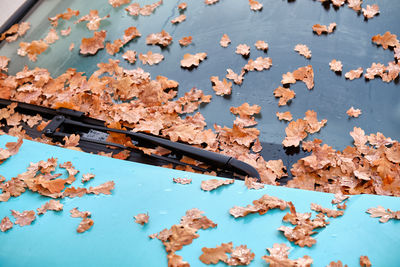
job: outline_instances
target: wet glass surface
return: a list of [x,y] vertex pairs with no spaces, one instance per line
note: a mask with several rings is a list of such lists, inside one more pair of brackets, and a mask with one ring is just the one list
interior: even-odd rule
[[[152,77],[162,75],[179,82],[178,97],[194,87],[214,96],[210,104],[201,106],[200,111],[211,128],[214,123],[231,127],[235,116],[228,111],[231,106],[238,106],[245,103],[261,105],[261,114],[256,117],[261,140],[264,145],[264,154],[268,146],[275,153],[267,158],[278,158],[284,155],[281,143],[285,136],[286,123],[278,120],[275,113],[289,110],[295,119],[303,118],[306,111],[311,109],[317,112],[319,120],[327,118],[328,124],[319,133],[311,135],[307,139],[319,138],[337,150],[353,143],[349,133],[355,126],[363,128],[367,134],[379,132],[396,140],[400,140],[400,88],[398,78],[395,82],[385,83],[379,78],[369,81],[362,78],[351,81],[345,79],[344,74],[348,71],[362,66],[365,70],[374,62],[385,64],[393,60],[393,52],[371,43],[371,36],[389,31],[400,36],[400,17],[397,12],[400,8],[400,1],[379,1],[380,15],[369,20],[346,6],[336,9],[311,0],[293,1],[260,1],[264,6],[261,12],[251,11],[247,1],[220,0],[217,4],[206,6],[203,1],[187,1],[188,7],[185,13],[187,20],[175,26],[169,21],[180,14],[177,7],[181,1],[166,0],[151,16],[131,17],[124,9],[127,5],[115,9],[104,0],[88,1],[66,1],[44,0],[24,20],[31,22],[32,27],[24,37],[13,43],[0,43],[0,54],[10,57],[9,73],[14,74],[26,65],[32,68],[36,66],[47,68],[55,78],[71,67],[90,75],[96,70],[98,62],[107,62],[108,58],[119,59],[121,66],[129,69],[139,67],[151,73]],[[74,18],[70,21],[60,21],[57,31],[72,26],[71,34],[57,41],[44,53],[38,56],[37,63],[30,62],[27,57],[20,57],[16,53],[20,41],[31,42],[45,37],[50,27],[48,17],[64,12],[68,7],[81,10],[80,16],[87,14],[90,9],[98,9],[100,17],[110,14],[110,18],[101,22],[100,30],[107,30],[107,42],[122,37],[124,30],[131,26],[137,27],[143,36],[128,43],[116,56],[111,56],[103,49],[94,56],[83,56],[78,53],[81,38],[93,36],[93,32],[88,30],[85,22],[73,25]],[[210,80],[211,76],[225,77],[227,67],[238,73],[248,60],[234,52],[238,43],[251,46],[250,58],[254,59],[260,56],[271,58],[273,65],[270,70],[246,73],[242,86],[233,85],[232,95],[224,97],[215,95]],[[278,101],[273,95],[273,90],[280,85],[282,74],[309,64],[313,66],[315,77],[315,88],[309,91],[302,81],[290,86],[297,95],[288,106],[278,107]],[[133,66],[121,58],[125,50],[134,50],[140,53],[155,52],[163,54],[165,58],[160,64],[153,66],[144,65],[138,60]],[[165,49],[145,44],[147,34],[159,32],[163,29],[170,33],[174,39],[172,44]],[[206,52],[208,56],[197,68],[190,70],[180,68],[180,61],[186,53],[193,53]],[[337,27],[333,34],[318,36],[312,32],[312,25],[319,23],[326,25],[336,21]],[[309,61],[292,49],[298,43],[307,45],[312,50],[312,57]],[[329,69],[329,63],[333,58],[343,62],[343,73],[339,76]],[[348,118],[346,111],[352,106],[363,110],[360,118]],[[254,44],[258,40],[264,40],[270,45],[267,53],[255,49]],[[225,49],[219,45],[219,40],[225,32],[233,42]],[[177,40],[189,35],[193,36],[193,44],[182,48]],[[68,49],[71,42],[75,42],[75,48],[71,53]],[[156,1],[137,1],[142,5],[152,3]],[[365,1],[362,7],[376,2]]]

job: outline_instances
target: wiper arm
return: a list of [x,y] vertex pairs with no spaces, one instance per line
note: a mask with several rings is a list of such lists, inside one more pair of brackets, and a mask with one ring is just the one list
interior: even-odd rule
[[[105,122],[84,116],[83,112],[62,108],[56,110],[15,101],[0,99],[0,106],[7,106],[14,102],[18,104],[16,110],[25,113],[37,113],[51,120],[42,132],[47,136],[53,138],[68,135],[59,130],[65,127],[82,128],[88,130],[93,130],[107,133],[112,132],[124,134],[128,136],[135,141],[162,147],[167,149],[175,153],[181,154],[210,165],[217,168],[237,173],[243,175],[255,178],[260,179],[259,174],[255,168],[248,164],[231,157],[192,146],[184,143],[174,142],[164,138],[142,133],[116,129],[105,127]],[[104,144],[119,147],[115,143],[101,142]],[[86,142],[99,142],[85,138]]]

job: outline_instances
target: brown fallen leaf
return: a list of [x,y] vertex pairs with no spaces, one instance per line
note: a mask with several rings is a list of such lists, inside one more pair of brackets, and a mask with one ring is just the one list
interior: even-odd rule
[[68,29],[62,30],[61,29],[60,34],[63,36],[68,36],[71,32],[71,27],[66,28]]
[[361,10],[361,5],[363,1],[364,0],[347,0],[348,7],[353,9],[353,10],[357,12]]
[[81,18],[74,22],[74,24],[76,24],[84,21],[88,21],[88,24],[87,22],[86,27],[90,30],[94,31],[99,29],[101,21],[106,19],[110,17],[110,15],[107,15],[102,18],[101,19],[98,15],[98,10],[90,10],[89,14],[86,15],[81,17]]
[[263,7],[263,5],[257,1],[255,0],[249,0],[249,5],[251,10],[256,11],[260,11]]
[[363,68],[359,67],[359,68],[355,70],[351,70],[345,74],[345,77],[348,79],[352,80],[360,78],[363,72]]
[[335,72],[341,72],[342,70],[342,68],[343,66],[341,61],[337,61],[336,59],[333,59],[329,64],[331,70]]
[[305,58],[310,59],[312,54],[311,55],[311,51],[306,45],[302,44],[297,44],[294,49],[297,52],[301,55],[303,55]]
[[386,50],[387,49],[390,47],[399,47],[400,44],[396,34],[392,34],[388,31],[381,35],[379,34],[372,37],[371,40],[372,42],[382,46],[382,48]]
[[135,16],[141,15],[144,16],[151,16],[149,15],[153,14],[154,10],[158,7],[163,3],[163,0],[161,0],[149,5],[145,5],[142,7],[141,8],[139,3],[134,3],[130,5],[126,8],[125,9],[130,15]]
[[212,76],[210,79],[213,84],[214,84],[212,87],[216,94],[217,95],[222,95],[220,96],[226,95],[230,95],[232,90],[232,82],[227,82],[227,81],[224,77],[223,81],[220,81],[218,77],[219,76]]
[[379,206],[375,208],[369,208],[366,212],[372,215],[369,216],[375,218],[380,217],[380,220],[378,220],[382,223],[385,223],[392,219],[400,220],[400,211],[393,211],[389,209],[385,209],[384,207],[380,206]]
[[372,5],[367,5],[366,8],[362,8],[362,11],[365,18],[370,19],[377,15],[380,11],[379,10],[379,6],[376,4]]
[[249,189],[253,189],[257,190],[262,189],[264,188],[264,184],[258,182],[257,178],[254,178],[246,177],[244,182],[245,186]]
[[10,60],[8,57],[4,56],[0,56],[0,71],[2,71],[7,72],[8,70],[7,66]]
[[232,69],[227,69],[227,73],[226,78],[234,81],[235,84],[241,85],[243,81],[243,79],[245,72],[242,68],[242,70],[240,74],[241,75],[236,74]]
[[311,90],[314,86],[314,74],[313,69],[311,65],[306,66],[302,67],[301,67],[294,71],[293,74],[294,78],[297,80],[303,81],[306,85],[309,90]]
[[164,58],[165,57],[161,54],[157,53],[152,54],[154,53],[152,51],[148,51],[147,54],[143,54],[141,53],[139,54],[139,58],[145,66],[146,64],[151,65],[152,65],[160,63]]
[[55,41],[59,39],[59,37],[56,30],[53,28],[51,28],[48,33],[46,37],[45,36],[44,40],[47,44],[51,44],[55,42]]
[[283,243],[281,244],[274,243],[272,248],[267,248],[268,251],[270,255],[266,255],[261,258],[266,261],[267,264],[268,262],[270,267],[278,267],[282,266],[289,267],[297,267],[295,266],[302,267],[310,267],[313,262],[312,258],[306,255],[302,257],[295,260],[288,259],[290,247]]
[[178,5],[178,9],[181,11],[185,10],[187,7],[187,3],[185,2],[183,2]]
[[0,225],[0,229],[2,232],[6,232],[7,231],[13,227],[13,223],[11,221],[8,217],[4,217],[1,221]]
[[182,46],[187,46],[191,44],[192,42],[192,36],[186,36],[188,37],[183,37],[179,40],[179,44]]
[[149,34],[146,38],[146,44],[151,45],[159,45],[165,47],[167,47],[172,42],[172,38],[170,34],[164,30],[163,30],[159,33],[155,33]]
[[22,226],[20,227],[24,226],[29,225],[36,219],[35,212],[32,210],[23,211],[21,214],[20,212],[13,210],[11,210],[12,214],[12,216],[17,220],[13,223]]
[[247,71],[254,71],[254,70],[258,71],[267,70],[272,66],[272,59],[268,57],[264,58],[263,57],[259,57],[255,60],[249,59],[248,63],[245,65],[243,69]]
[[334,198],[331,202],[333,204],[338,204],[342,202],[347,199],[349,199],[349,196],[343,195],[343,193],[341,192],[336,193],[334,196],[335,196],[335,200]]
[[368,257],[369,256],[360,256],[360,266],[363,267],[371,267],[372,265]]
[[354,109],[354,107],[351,107],[350,109],[346,111],[347,115],[350,117],[358,117],[362,113],[360,109]]
[[323,33],[324,33],[328,34],[333,32],[337,25],[335,24],[337,23],[330,23],[328,26],[324,25],[316,24],[312,26],[313,31],[320,35]]
[[74,43],[71,43],[69,47],[69,51],[72,51],[74,49],[75,45]]
[[83,174],[82,177],[81,182],[84,183],[88,182],[89,181],[94,178],[95,178],[95,175],[91,173],[86,173],[88,174]]
[[208,5],[211,5],[216,3],[220,1],[218,0],[204,0],[204,3]]
[[30,28],[30,23],[28,22],[20,22],[22,23],[12,25],[7,31],[3,32],[0,36],[0,41],[4,40],[4,39],[8,42],[13,42],[17,40],[19,36],[20,37],[23,36]]
[[149,218],[148,213],[141,213],[134,216],[135,220],[135,223],[137,223],[141,225],[143,225],[147,223],[148,223]]
[[173,252],[170,252],[167,256],[168,263],[168,267],[190,267],[190,264],[188,262],[184,261],[183,260],[182,256],[177,255]]
[[[342,6],[347,1],[345,0],[331,0],[333,5],[333,6],[338,7]],[[321,2],[324,1],[326,0],[321,0],[323,1],[320,0]]]
[[285,88],[280,86],[274,90],[274,96],[280,99],[278,105],[281,106],[287,105],[287,102],[294,98],[296,94],[295,93],[294,91],[289,89],[290,88]]
[[311,203],[311,209],[318,212],[321,212],[325,214],[329,217],[331,217],[335,218],[339,216],[341,216],[345,213],[341,210],[334,210],[322,207],[323,206],[313,203]]
[[77,231],[78,233],[82,233],[88,230],[93,226],[94,222],[92,219],[86,217],[84,218],[83,218],[79,225],[78,224]]
[[264,41],[260,40],[259,40],[255,43],[255,47],[259,50],[263,50],[261,51],[267,52],[269,47],[268,45],[269,44]]
[[223,34],[222,38],[221,36],[220,45],[223,47],[228,47],[231,42],[231,41],[228,35],[227,34]]
[[30,60],[34,62],[37,60],[37,56],[47,50],[48,46],[49,45],[45,42],[41,40],[37,41],[35,40],[30,43],[22,42],[19,43],[20,48],[18,49],[17,54],[21,56],[25,56],[27,55],[29,59]]
[[80,135],[70,134],[72,135],[66,136],[64,137],[63,140],[65,143],[64,142],[64,147],[74,147],[78,146],[80,138]]
[[291,115],[290,111],[285,111],[287,112],[277,112],[276,114],[279,120],[283,120],[290,121],[293,119],[292,114]]
[[233,179],[211,179],[207,180],[203,180],[201,183],[201,189],[205,191],[211,191],[216,189],[221,186],[226,185],[233,184],[235,180]]
[[106,31],[102,31],[98,32],[94,32],[94,36],[90,38],[82,38],[82,41],[80,47],[80,53],[84,55],[92,55],[96,54],[99,50],[104,48],[104,42],[106,35]]
[[185,184],[183,185],[187,184],[191,184],[192,180],[193,179],[185,178],[173,178],[173,181],[174,183]]
[[70,210],[71,216],[72,217],[77,218],[81,217],[79,218],[84,218],[91,217],[91,213],[88,211],[83,211],[83,212],[78,210],[77,206],[76,208],[74,208]]
[[171,23],[174,24],[180,23],[186,20],[186,15],[182,14],[181,15],[171,20]]
[[120,6],[123,5],[130,3],[131,0],[108,0],[109,4],[113,6],[111,7],[114,7],[115,8]]
[[304,119],[299,119],[295,121],[291,121],[285,130],[286,134],[286,136],[282,143],[285,147],[295,146],[295,147],[299,146],[300,142],[305,138],[307,137],[306,129],[307,127],[307,123]]
[[110,195],[111,194],[111,190],[113,190],[115,185],[114,181],[109,181],[95,187],[90,187],[87,192],[88,192],[88,194],[92,193],[97,195],[100,194]]
[[18,142],[9,142],[5,145],[7,149],[0,148],[0,163],[1,165],[4,161],[12,156],[17,154],[19,150],[23,143],[23,139],[21,138],[20,138],[16,141]]
[[204,60],[207,56],[207,54],[205,53],[197,53],[193,55],[191,54],[185,54],[183,58],[180,62],[182,67],[187,68],[198,66],[200,62]]
[[123,58],[129,62],[129,63],[134,64],[136,61],[136,53],[137,55],[136,51],[131,50],[127,50],[122,56],[122,58]]
[[40,215],[45,213],[49,210],[59,211],[63,209],[63,204],[61,204],[59,200],[49,200],[51,201],[47,202],[39,208],[37,208],[37,214]]
[[68,10],[64,13],[57,14],[56,16],[49,18],[48,19],[53,27],[56,28],[58,25],[58,21],[61,19],[66,20],[70,20],[73,16],[77,16],[80,14],[79,10],[73,10],[69,8],[66,9]]
[[254,259],[255,255],[248,247],[247,249],[247,245],[241,245],[234,248],[230,255],[230,258],[225,261],[226,264],[230,266],[236,266],[249,265],[253,259]]
[[250,47],[248,45],[244,44],[239,44],[236,48],[236,53],[241,55],[244,56],[248,56],[250,53]]
[[215,248],[211,248],[203,247],[202,250],[203,254],[198,258],[205,264],[216,264],[220,261],[224,262],[228,259],[228,255],[225,253],[231,253],[233,250],[233,246],[232,242],[228,243],[223,243]]
[[327,267],[347,267],[349,265],[345,265],[343,266],[343,264],[340,260],[336,262],[333,261],[328,264]]
[[235,206],[229,210],[230,214],[236,218],[246,216],[251,213],[255,213],[257,212],[261,215],[262,215],[268,212],[268,210],[273,209],[280,208],[278,209],[283,210],[287,208],[288,204],[287,202],[276,197],[267,195],[263,195],[260,199],[256,200],[253,201],[253,205],[248,205],[245,207]]

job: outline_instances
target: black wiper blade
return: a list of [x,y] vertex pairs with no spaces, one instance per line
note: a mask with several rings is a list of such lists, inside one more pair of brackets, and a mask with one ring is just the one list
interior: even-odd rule
[[[150,144],[154,146],[160,146],[180,155],[184,155],[222,170],[228,171],[255,178],[260,179],[259,174],[255,168],[248,164],[232,157],[209,151],[183,143],[178,142],[174,142],[164,138],[144,133],[116,129],[105,127],[105,122],[103,121],[87,117],[81,112],[64,108],[60,108],[56,110],[49,108],[34,105],[10,100],[0,99],[0,106],[7,106],[14,102],[18,104],[16,110],[17,112],[34,115],[39,114],[43,117],[51,120],[44,129],[42,133],[49,137],[54,138],[67,136],[72,133],[65,133],[62,131],[64,128],[73,129],[77,135],[79,133],[78,129],[84,129],[88,131],[111,132],[120,133],[130,137],[134,141],[141,143]],[[83,137],[84,142],[102,143],[103,144],[122,148],[121,145]]]

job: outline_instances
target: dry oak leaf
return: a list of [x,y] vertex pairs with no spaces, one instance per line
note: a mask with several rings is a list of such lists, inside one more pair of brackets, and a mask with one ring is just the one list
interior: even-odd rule
[[240,85],[242,84],[243,80],[243,79],[245,72],[242,68],[240,75],[236,74],[232,69],[227,69],[227,73],[226,78],[234,81],[235,84]]
[[212,87],[216,94],[217,95],[222,95],[220,96],[226,95],[230,95],[232,90],[232,82],[227,82],[227,81],[224,77],[223,81],[220,81],[218,77],[219,76],[212,76],[210,79],[213,84],[214,84]]
[[23,139],[21,138],[20,138],[16,141],[18,142],[9,142],[5,145],[7,149],[0,148],[0,164],[4,162],[5,160],[18,153],[19,150],[23,143]]
[[366,8],[362,8],[362,11],[365,18],[370,19],[377,15],[380,11],[379,10],[379,6],[376,4],[372,5],[367,5],[367,7]]
[[289,112],[291,111],[288,111],[284,112],[277,112],[276,115],[280,121],[281,120],[292,121],[293,118],[291,113]]
[[302,44],[297,44],[294,49],[297,52],[301,55],[303,55],[305,58],[310,59],[312,55],[311,51],[306,45]]
[[51,44],[55,42],[55,41],[59,39],[59,37],[56,30],[53,28],[51,28],[48,33],[46,37],[45,36],[44,40],[47,44]]
[[183,58],[180,62],[182,67],[186,68],[190,68],[194,66],[198,66],[200,62],[204,60],[207,56],[207,54],[205,53],[197,53],[193,55],[191,54],[185,54]]
[[358,117],[362,113],[360,109],[354,109],[353,105],[349,110],[346,111],[347,115],[350,117]]
[[383,49],[387,49],[390,47],[395,47],[399,46],[399,40],[397,40],[397,35],[395,34],[391,34],[388,30],[385,34],[381,35],[380,34],[376,35],[371,38],[372,42],[377,44],[378,45],[382,45]]
[[363,1],[364,0],[347,0],[348,7],[353,9],[353,10],[358,12],[359,11],[361,10],[361,5]]
[[322,127],[324,127],[328,120],[324,119],[319,122],[317,118],[317,114],[315,111],[311,110],[307,110],[305,114],[305,118],[304,119],[307,123],[308,125],[305,131],[311,134],[314,133],[319,132]]
[[145,66],[146,64],[151,65],[152,65],[160,63],[164,58],[165,57],[161,54],[157,53],[152,54],[154,53],[152,51],[148,51],[147,54],[143,54],[141,53],[139,54],[139,58]]
[[173,181],[174,183],[185,184],[183,185],[187,184],[191,184],[192,180],[193,179],[185,178],[173,178]]
[[159,45],[165,47],[169,45],[172,41],[172,38],[170,34],[164,30],[163,30],[159,33],[155,33],[149,34],[146,38],[146,44],[151,45]]
[[250,53],[250,47],[248,45],[244,44],[239,44],[236,48],[236,53],[241,55],[244,56],[248,56]]
[[236,107],[230,107],[230,112],[241,117],[251,116],[252,115],[260,113],[261,109],[262,108],[258,105],[251,105],[251,106],[246,102],[241,105],[242,106]]
[[258,179],[256,178],[245,177],[245,181],[244,182],[245,186],[249,189],[253,189],[257,190],[262,189],[264,188],[264,184],[258,182]]
[[89,181],[94,178],[95,178],[95,175],[90,173],[89,173],[82,175],[82,177],[81,182],[84,183]]
[[74,198],[75,197],[81,197],[87,193],[87,189],[85,188],[76,188],[72,186],[67,188],[62,192],[62,196],[63,198],[66,197]]
[[360,78],[363,72],[363,68],[361,67],[359,67],[359,68],[355,70],[351,70],[345,74],[345,77],[348,79],[352,80]]
[[400,60],[400,46],[396,47],[394,49],[394,56],[399,62]]
[[86,15],[81,17],[80,19],[73,23],[75,24],[79,23],[83,21],[88,21],[88,24],[87,22],[86,27],[90,30],[94,31],[99,29],[101,21],[106,19],[110,17],[110,15],[105,16],[102,18],[101,19],[98,15],[98,10],[90,10],[89,14]]
[[111,190],[113,190],[115,185],[114,181],[109,181],[95,187],[90,187],[87,191],[88,194],[92,193],[97,195],[100,194],[104,194],[109,195],[111,194]]
[[18,49],[17,54],[21,56],[25,56],[28,55],[29,60],[34,61],[34,63],[37,59],[37,56],[47,50],[48,46],[49,45],[45,42],[41,40],[37,41],[35,40],[30,43],[22,42],[19,43],[20,48]]
[[190,264],[187,262],[183,261],[183,260],[182,256],[177,255],[173,252],[169,252],[171,253],[167,254],[168,266],[169,267],[190,267]]
[[202,250],[203,254],[198,258],[205,264],[216,264],[220,261],[226,262],[227,259],[228,261],[228,255],[225,253],[230,253],[234,250],[232,250],[233,247],[232,242],[228,242],[230,243],[223,243],[215,248],[211,248],[203,247]]
[[298,120],[290,122],[286,129],[285,128],[286,136],[282,143],[285,147],[295,146],[295,147],[299,146],[300,142],[305,138],[307,137],[307,135],[306,130],[308,125],[306,121],[302,119],[298,119]]
[[342,68],[343,66],[341,61],[337,61],[336,59],[333,59],[329,64],[331,70],[335,72],[341,72],[342,70]]
[[267,248],[268,251],[270,255],[266,255],[261,258],[266,261],[267,264],[268,262],[270,267],[282,267],[280,266],[289,267],[310,267],[313,262],[312,258],[306,255],[302,257],[295,260],[292,260],[288,258],[290,248],[285,244],[284,243],[280,244],[275,243],[272,248]]
[[241,217],[243,217],[251,213],[255,213],[258,212],[261,216],[269,211],[267,210],[279,208],[281,210],[283,210],[287,208],[288,204],[287,202],[276,197],[267,195],[263,195],[260,199],[256,200],[253,201],[253,205],[250,205],[250,204],[245,207],[235,206],[229,210],[230,214],[236,218]]
[[77,231],[78,233],[82,233],[88,230],[93,226],[94,222],[92,219],[88,218],[83,218],[79,225],[78,224]]
[[322,207],[323,206],[313,203],[311,203],[311,209],[318,212],[321,212],[325,214],[329,217],[331,217],[335,218],[339,216],[341,216],[345,213],[341,210],[334,210]]
[[332,33],[333,31],[336,27],[337,26],[336,23],[330,23],[328,26],[324,25],[316,24],[312,26],[313,31],[320,35],[323,33]]
[[188,37],[184,37],[179,40],[179,44],[182,46],[187,46],[191,44],[192,42],[192,36],[186,36]]
[[123,5],[130,3],[131,0],[108,0],[109,4],[113,6],[114,8]]
[[204,3],[208,5],[211,5],[216,3],[220,1],[218,0],[204,0]]
[[13,223],[22,226],[30,225],[36,218],[35,213],[33,210],[22,211],[24,212],[20,213],[20,212],[13,210],[11,210],[12,214],[12,216],[17,220]]
[[70,134],[72,135],[66,136],[64,137],[63,140],[65,142],[64,147],[74,147],[78,146],[80,138],[80,135]]
[[328,267],[347,267],[349,266],[347,265],[342,266],[344,265],[343,264],[340,260],[336,262],[333,261],[329,263],[330,264],[326,266]]
[[384,207],[380,206],[379,206],[375,208],[369,208],[366,212],[372,215],[369,216],[375,218],[380,217],[380,220],[378,220],[382,223],[385,223],[392,219],[400,220],[400,210],[395,212],[389,209],[385,209]]
[[372,265],[368,257],[369,256],[360,256],[360,266],[365,267],[371,267]]
[[244,70],[248,71],[252,71],[256,70],[257,71],[268,70],[272,65],[272,59],[268,57],[264,58],[263,57],[259,57],[255,60],[249,59],[248,63],[244,66]]
[[135,220],[135,223],[137,223],[141,225],[143,225],[147,223],[148,223],[149,218],[148,213],[141,213],[134,216]]
[[134,64],[136,61],[136,53],[137,55],[136,51],[131,50],[127,50],[122,56],[122,58],[123,58],[129,62],[129,63]]
[[332,200],[331,203],[334,204],[338,204],[342,202],[347,199],[349,199],[349,196],[343,195],[343,193],[341,192],[339,192],[334,195],[335,199]]
[[314,86],[314,74],[313,69],[311,65],[306,66],[302,67],[301,67],[294,71],[293,73],[293,77],[297,80],[303,81],[306,85],[309,90],[311,90]]
[[186,20],[186,15],[182,14],[181,15],[171,20],[171,23],[174,24],[180,23]]
[[247,248],[247,245],[241,245],[236,247],[235,247],[232,252],[229,259],[225,261],[226,264],[230,266],[236,266],[249,265],[254,258],[255,254],[251,252],[251,250]]
[[375,79],[375,76],[383,77],[385,70],[386,69],[384,65],[380,63],[372,63],[371,67],[369,68],[367,68],[366,73],[364,76],[365,78],[370,80]]
[[60,211],[63,209],[63,204],[61,204],[59,200],[49,200],[51,201],[47,202],[39,208],[37,208],[37,214],[40,215],[45,213],[49,210]]
[[156,8],[160,6],[163,2],[162,0],[159,1],[149,5],[146,5],[141,8],[139,3],[134,3],[128,6],[128,7],[124,9],[129,12],[130,15],[134,16],[138,16],[139,14],[143,16],[149,16],[153,13]]
[[79,218],[84,218],[91,217],[91,213],[88,211],[79,211],[77,207],[75,208],[74,208],[70,210],[71,216],[72,217],[77,218],[81,217]]
[[221,186],[226,185],[233,184],[235,180],[233,179],[211,179],[207,180],[203,180],[201,183],[201,189],[205,191],[211,191],[216,189]]
[[228,47],[231,42],[231,41],[228,35],[227,34],[223,34],[222,38],[221,36],[220,45],[223,47]]
[[29,30],[30,26],[30,23],[28,22],[20,22],[22,23],[12,25],[7,31],[3,32],[0,36],[0,41],[4,40],[4,39],[8,42],[13,42],[17,40],[18,38],[19,37],[25,35],[25,33]]
[[1,221],[0,225],[0,229],[2,232],[6,232],[7,231],[13,227],[13,223],[11,221],[8,217],[4,217]]
[[60,34],[63,36],[68,36],[71,32],[71,27],[66,28],[68,29],[62,30],[61,29]]
[[261,51],[267,52],[267,51],[269,47],[268,43],[264,42],[266,41],[259,40],[255,43],[255,47],[259,50],[263,50]]
[[274,96],[278,98],[279,98],[279,100],[278,105],[281,106],[287,105],[287,102],[295,97],[295,95],[296,95],[294,91],[289,89],[290,88],[285,88],[280,86],[274,90]]
[[10,60],[8,57],[4,56],[0,56],[0,71],[2,71],[7,72],[8,70],[7,66]]
[[97,53],[97,51],[104,48],[104,42],[106,35],[106,31],[102,31],[98,32],[94,32],[94,36],[90,38],[82,38],[82,41],[80,47],[80,53],[86,55],[93,55]]
[[58,20],[61,19],[66,20],[70,20],[73,16],[77,16],[80,14],[79,10],[73,10],[69,8],[67,8],[67,12],[58,14],[56,16],[49,18],[48,19],[53,27],[57,27],[58,25]]
[[385,154],[388,160],[394,163],[400,164],[400,144],[399,142],[395,142],[391,147],[385,147]]
[[250,9],[254,11],[260,11],[263,7],[263,5],[262,4],[255,0],[249,0]]
[[178,9],[181,11],[185,10],[187,7],[187,3],[185,2],[183,2],[178,5]]

